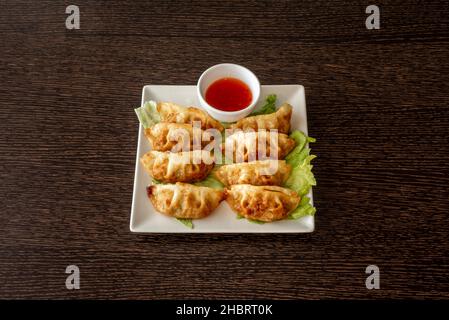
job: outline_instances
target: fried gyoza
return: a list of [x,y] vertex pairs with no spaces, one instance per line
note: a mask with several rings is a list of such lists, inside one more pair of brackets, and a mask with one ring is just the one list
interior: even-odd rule
[[299,205],[300,199],[297,193],[289,189],[276,186],[254,186],[247,184],[242,184],[238,185],[234,185],[225,190],[226,200],[232,209],[237,213],[249,219],[266,222],[269,222],[286,218],[290,212],[294,210]]
[[151,145],[153,150],[160,151],[171,151],[175,152],[182,151],[193,150],[194,141],[197,141],[202,147],[206,146],[214,140],[211,134],[202,130],[199,128],[195,128],[190,124],[160,122],[149,128],[145,129],[145,135],[148,139]]
[[184,182],[190,182],[202,180],[210,173],[214,166],[214,158],[209,151],[201,150],[175,153],[155,151],[151,151],[147,153],[141,158],[141,162],[148,173],[155,179],[165,183]]
[[167,102],[162,102],[157,104],[157,111],[160,113],[161,121],[166,122],[178,123],[193,124],[194,121],[198,121],[201,122],[201,128],[204,130],[214,128],[220,131],[224,129],[220,122],[214,119],[204,111],[200,109],[193,107],[184,107],[173,103]]
[[224,192],[213,188],[196,186],[189,184],[179,182],[175,184],[160,184],[147,187],[147,194],[156,210],[167,215],[179,218],[187,218],[196,219],[208,216],[220,203],[224,198]]
[[268,158],[273,159],[284,159],[288,154],[296,145],[295,140],[291,139],[288,135],[276,132],[264,131],[259,131],[255,132],[251,131],[246,132],[242,131],[239,131],[227,137],[224,144],[221,145],[226,157],[233,160],[233,162],[245,162],[259,160]]
[[289,103],[285,103],[274,113],[262,115],[253,116],[241,119],[230,127],[232,129],[240,129],[244,131],[251,129],[256,131],[259,130],[266,130],[277,129],[281,133],[288,134],[290,127],[290,121],[292,113],[292,107]]
[[225,165],[221,166],[215,173],[216,177],[225,185],[245,184],[258,185],[282,185],[287,179],[291,171],[291,166],[283,160],[263,160],[246,163],[240,163]]

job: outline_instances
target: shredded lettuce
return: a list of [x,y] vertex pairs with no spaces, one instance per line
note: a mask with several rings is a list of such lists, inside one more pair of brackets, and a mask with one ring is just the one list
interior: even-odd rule
[[195,228],[194,227],[192,220],[193,219],[177,218],[175,219],[177,220],[183,224],[187,227],[191,229]]
[[139,108],[134,109],[140,122],[144,128],[148,128],[157,123],[160,122],[160,117],[156,107],[157,103],[154,101],[147,101],[149,102],[145,102],[143,106]]
[[274,113],[276,110],[276,103],[277,97],[275,94],[271,94],[267,96],[266,99],[265,105],[261,107],[261,108],[254,111],[250,114],[250,116],[254,116],[258,115]]

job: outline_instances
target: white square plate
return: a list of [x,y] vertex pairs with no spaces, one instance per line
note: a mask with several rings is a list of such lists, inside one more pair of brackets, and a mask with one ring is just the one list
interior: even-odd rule
[[[144,154],[150,150],[150,145],[144,135],[143,127],[139,125],[139,136],[138,140],[134,186],[132,207],[131,211],[130,228],[131,232],[156,233],[305,233],[314,231],[314,216],[307,216],[297,220],[284,220],[262,224],[251,223],[245,219],[237,219],[236,215],[224,200],[220,205],[211,215],[206,218],[193,221],[194,225],[193,229],[188,228],[175,219],[156,212],[149,200],[146,191],[146,186],[150,184],[151,179],[145,171],[139,160]],[[277,103],[289,102],[293,107],[291,126],[292,130],[298,129],[307,134],[307,119],[304,87],[300,85],[266,85],[261,87],[261,97],[258,107],[264,104],[266,96],[273,93],[277,95]],[[196,86],[183,86],[149,85],[143,88],[142,103],[150,100],[161,101],[168,101],[188,106],[188,105],[199,106],[196,90]],[[313,205],[312,190],[308,195]]]

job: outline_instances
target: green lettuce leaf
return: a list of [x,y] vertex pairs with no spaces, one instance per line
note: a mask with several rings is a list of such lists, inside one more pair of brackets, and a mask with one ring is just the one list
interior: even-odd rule
[[187,227],[191,229],[192,229],[194,228],[193,224],[192,219],[178,218],[175,219],[177,220],[183,224]]
[[212,171],[204,180],[194,183],[194,185],[199,186],[207,187],[215,189],[222,190],[224,189],[224,185],[215,177],[214,173],[218,166],[216,166]]
[[289,214],[289,219],[298,219],[307,215],[314,215],[317,209],[310,204],[310,199],[305,195],[310,191],[311,187],[316,185],[316,181],[312,171],[313,165],[312,167],[311,162],[317,156],[309,154],[311,150],[306,144],[317,141],[313,138],[307,136],[302,132],[297,130],[291,133],[290,137],[295,140],[296,146],[285,159],[287,163],[292,166],[292,171],[284,186],[295,191],[301,196],[301,202],[295,210]]
[[143,106],[139,108],[134,109],[140,122],[144,128],[148,128],[159,122],[160,122],[160,117],[158,112],[157,111],[156,107],[157,105],[155,101],[147,101],[149,102],[145,102]]
[[291,173],[285,184],[286,187],[291,189],[298,193],[301,197],[307,194],[312,186],[316,186],[316,181],[312,172],[313,166],[309,163],[317,156],[313,155],[308,155],[302,162],[302,163],[294,167],[293,168]]
[[156,179],[152,178],[152,184],[155,185],[162,184],[164,183]]
[[308,215],[314,215],[316,211],[316,208],[312,206],[309,202],[310,202],[310,198],[306,196],[304,196],[301,200],[301,201],[297,208],[289,214],[289,219],[298,219]]
[[267,96],[266,100],[265,105],[258,109],[252,112],[249,116],[253,116],[265,114],[268,114],[276,112],[276,103],[277,97],[275,94],[271,94]]
[[287,163],[294,167],[298,165],[303,162],[306,157],[310,154],[310,149],[306,146],[308,142],[315,142],[316,139],[306,136],[302,131],[296,130],[290,134],[290,138],[294,139],[296,143],[296,147],[289,153],[285,159]]
[[[265,224],[265,222],[251,219],[246,219],[248,221],[252,223],[259,224]],[[244,219],[246,218],[245,217],[239,214],[237,214],[236,217],[238,219]]]

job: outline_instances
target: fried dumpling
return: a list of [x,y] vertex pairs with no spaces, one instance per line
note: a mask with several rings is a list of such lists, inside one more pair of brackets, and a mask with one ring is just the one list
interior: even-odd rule
[[193,107],[184,107],[173,103],[167,102],[162,102],[157,104],[157,110],[161,118],[161,121],[166,122],[178,123],[193,124],[194,121],[198,121],[201,122],[201,129],[205,130],[207,129],[214,128],[220,131],[224,129],[220,122],[214,119],[208,114],[204,111],[200,109]]
[[294,210],[299,205],[300,199],[297,193],[292,190],[276,186],[254,186],[247,184],[241,184],[239,185],[233,185],[225,190],[226,200],[232,209],[232,210],[246,218],[259,221],[269,222],[286,218],[290,212]]
[[160,122],[149,128],[145,129],[145,135],[148,139],[151,145],[153,150],[160,151],[170,151],[175,152],[193,150],[195,140],[203,147],[209,145],[214,139],[210,133],[194,127],[190,124]]
[[277,129],[279,133],[288,134],[290,127],[290,121],[292,113],[292,107],[289,103],[285,103],[274,113],[247,117],[240,120],[229,127],[234,130],[236,129],[240,129],[244,131],[251,129],[255,131],[260,130],[266,130]]
[[148,173],[156,180],[167,183],[182,182],[192,182],[202,180],[210,173],[214,166],[214,157],[210,152],[201,150],[175,153],[155,151],[151,151],[147,153],[141,158],[141,162]]
[[224,198],[224,192],[222,191],[207,187],[197,186],[179,182],[175,184],[163,184],[148,186],[147,191],[148,196],[154,207],[158,211],[167,215],[179,218],[187,218],[196,219],[208,216],[213,210],[217,208],[220,203]]
[[235,162],[245,162],[259,160],[263,160],[268,158],[273,159],[284,159],[296,145],[295,140],[290,138],[288,135],[276,132],[264,131],[259,131],[255,132],[251,131],[238,131],[227,137],[224,144],[222,144],[222,151],[224,151],[226,158],[231,159]]
[[246,184],[257,185],[281,185],[288,179],[292,167],[283,160],[262,160],[246,163],[240,163],[225,165],[222,166],[216,170],[215,175],[224,185]]

